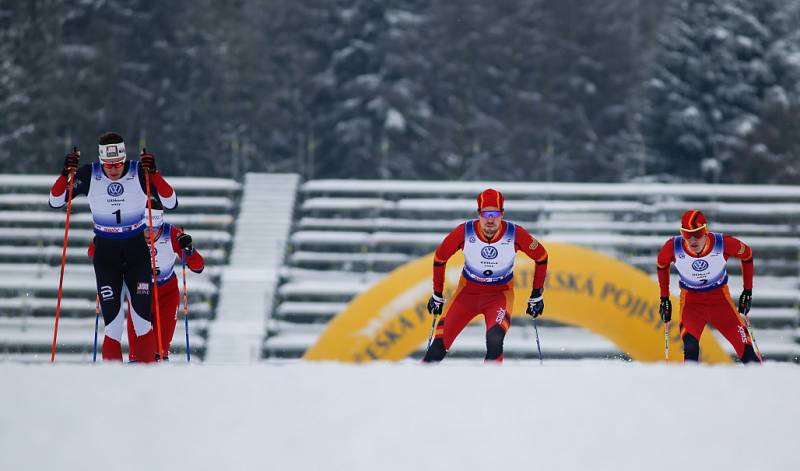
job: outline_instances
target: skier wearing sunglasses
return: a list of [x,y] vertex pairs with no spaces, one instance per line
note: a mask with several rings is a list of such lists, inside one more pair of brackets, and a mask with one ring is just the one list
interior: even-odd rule
[[[433,266],[433,293],[427,305],[428,311],[435,316],[442,315],[435,327],[435,337],[424,357],[423,362],[439,362],[445,357],[455,339],[469,322],[479,314],[483,314],[485,322],[487,351],[485,361],[503,362],[503,342],[511,322],[511,312],[514,302],[513,270],[516,251],[522,251],[536,263],[531,292],[526,312],[534,318],[540,316],[545,308],[542,295],[547,266],[547,250],[521,226],[503,220],[504,210],[504,197],[498,190],[486,189],[477,196],[478,219],[469,220],[455,228],[436,249]],[[446,309],[443,294],[446,262],[458,250],[463,250],[465,262],[459,283]]]
[[156,169],[155,156],[144,152],[139,160],[128,160],[124,141],[119,134],[109,132],[99,136],[99,161],[79,167],[79,152],[73,152],[66,155],[61,173],[51,189],[49,203],[52,208],[60,208],[66,204],[69,177],[74,174],[72,199],[78,195],[87,195],[93,221],[95,237],[95,251],[93,259],[97,288],[106,329],[102,350],[103,358],[109,360],[122,359],[120,339],[112,325],[120,309],[123,282],[130,293],[132,318],[136,334],[136,346],[139,361],[149,363],[157,360],[157,344],[153,330],[151,310],[152,273],[150,253],[145,238],[147,230],[147,207],[146,176],[165,209],[174,209],[177,205],[177,198],[172,188]]
[[[751,337],[739,314],[748,315],[751,303],[753,280],[753,252],[747,244],[727,234],[709,232],[705,215],[700,210],[687,210],[681,218],[680,236],[671,237],[664,245],[657,257],[657,270],[660,289],[660,316],[665,323],[671,321],[672,311],[669,289],[670,265],[674,264],[680,278],[680,333],[684,347],[684,361],[699,361],[700,355],[699,340],[707,323],[713,325],[733,346],[739,359],[744,363],[758,360]],[[729,292],[726,262],[729,257],[741,259],[743,288],[738,304],[734,303]]]

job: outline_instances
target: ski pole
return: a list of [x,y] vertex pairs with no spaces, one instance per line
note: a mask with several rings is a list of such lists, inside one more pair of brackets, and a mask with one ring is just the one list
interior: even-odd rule
[[756,341],[750,320],[748,314],[743,314],[745,321],[746,327],[751,339],[754,348],[760,363],[763,363],[762,355]]
[[[160,360],[164,358],[162,346],[162,341],[160,325],[160,314],[158,293],[157,272],[156,268],[157,266],[154,236],[152,221],[152,208],[149,171],[145,169],[145,175],[147,199],[149,237],[150,245],[151,263],[153,286],[153,304],[155,304],[155,316],[151,315],[155,320],[154,325],[156,332],[158,347],[157,349]],[[146,154],[146,149],[142,147],[141,155]]]
[[665,362],[669,362],[669,336],[670,322],[665,322],[664,337],[665,358]]
[[537,346],[538,353],[540,362],[540,364],[543,364],[543,359],[540,345],[540,341],[538,331],[537,324],[535,318],[533,320],[533,325],[534,327]]
[[99,321],[100,311],[99,298],[99,294],[96,294],[96,314],[94,335],[93,352],[93,360],[92,358],[93,363],[96,362],[97,352],[98,339]]
[[189,316],[188,303],[187,287],[186,278],[186,256],[184,251],[182,249],[182,266],[183,288],[184,319],[185,332],[186,346],[186,351],[187,363],[190,362],[191,357],[190,350],[189,333],[188,314]]
[[436,313],[433,317],[431,328],[427,345],[427,350],[430,350],[431,345],[434,337],[435,327],[437,322],[438,316]]
[[[70,171],[68,177],[68,187],[67,204],[65,224],[65,229],[63,242],[60,272],[55,319],[53,341],[51,351],[51,363],[54,363],[56,350],[58,328],[63,288],[64,270],[65,270],[68,239],[73,190],[74,178],[75,171]],[[78,148],[74,146],[73,153],[80,155]]]

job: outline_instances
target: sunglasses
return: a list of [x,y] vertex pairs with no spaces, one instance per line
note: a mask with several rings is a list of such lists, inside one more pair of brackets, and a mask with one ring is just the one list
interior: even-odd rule
[[102,162],[102,166],[107,169],[115,169],[122,168],[125,163],[124,159],[123,161],[112,163]]
[[707,228],[702,228],[691,232],[681,229],[680,233],[683,239],[687,241],[691,239],[701,239],[706,236],[707,232]]
[[479,213],[482,218],[498,218],[502,215],[502,211],[480,211]]

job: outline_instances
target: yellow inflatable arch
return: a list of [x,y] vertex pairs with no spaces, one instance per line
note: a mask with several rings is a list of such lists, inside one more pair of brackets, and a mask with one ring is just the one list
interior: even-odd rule
[[[646,273],[601,253],[570,244],[546,243],[549,256],[548,274],[545,289],[546,318],[585,328],[609,339],[632,359],[642,361],[664,361],[664,328],[658,314],[658,285]],[[406,358],[426,341],[430,331],[431,319],[425,308],[431,290],[432,258],[431,254],[400,267],[352,301],[347,308],[333,319],[315,344],[306,353],[304,358],[310,360],[333,360],[358,363],[379,360],[398,360]],[[520,252],[516,260],[514,317],[524,316],[534,268],[533,262]],[[708,363],[732,362],[711,334],[705,334],[701,340],[702,361]],[[445,297],[456,287],[464,257],[459,251],[448,263]],[[670,361],[682,361],[682,350],[677,323],[673,320],[670,331]],[[673,297],[673,304],[677,312],[678,300]]]

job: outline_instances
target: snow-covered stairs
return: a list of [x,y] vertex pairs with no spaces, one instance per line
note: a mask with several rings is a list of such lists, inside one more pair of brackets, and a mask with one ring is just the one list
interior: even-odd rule
[[283,264],[286,245],[292,222],[299,177],[295,174],[269,174],[251,173],[246,175],[229,264],[222,273],[216,320],[210,324],[205,361],[210,363],[253,362],[258,360],[268,318],[272,311],[273,301],[280,268]]

